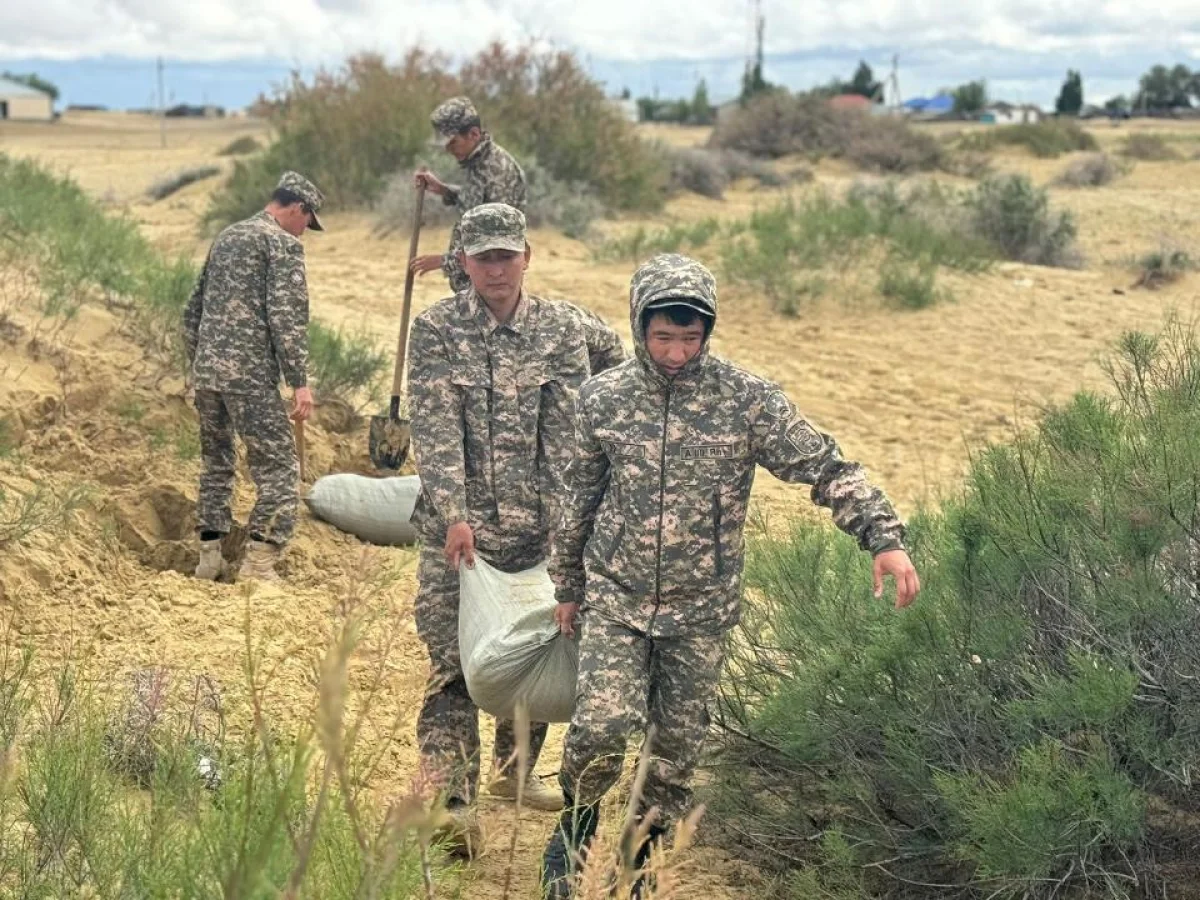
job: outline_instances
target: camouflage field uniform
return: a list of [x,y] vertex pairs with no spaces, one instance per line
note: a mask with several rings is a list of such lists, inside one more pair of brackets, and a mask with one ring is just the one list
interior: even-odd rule
[[[423,756],[442,768],[458,768],[450,796],[468,802],[478,781],[478,711],[467,693],[457,645],[458,573],[448,569],[442,553],[448,526],[465,520],[474,532],[476,553],[504,571],[519,571],[546,560],[561,511],[562,475],[574,451],[574,398],[586,377],[624,361],[626,351],[615,332],[592,314],[565,302],[523,295],[511,321],[501,326],[472,288],[431,307],[414,320],[410,339],[409,366],[412,442],[423,490],[412,518],[422,537],[415,613],[419,635],[428,647],[431,664],[424,703],[417,725]],[[513,208],[496,204],[477,208],[462,219],[467,252],[476,248],[476,231],[520,232],[511,245],[524,247],[524,217]],[[495,759],[504,763],[516,748],[511,723],[498,721]],[[531,766],[547,732],[545,723],[532,729]]]
[[744,555],[744,528],[756,464],[783,480],[812,485],[812,501],[832,510],[835,523],[872,554],[902,547],[904,528],[884,494],[869,484],[860,465],[843,460],[835,442],[805,419],[777,386],[703,351],[671,380],[648,357],[641,326],[642,311],[656,302],[689,297],[716,315],[716,281],[702,265],[679,255],[661,255],[639,268],[631,283],[631,315],[637,357],[586,383],[577,402],[577,453],[567,474],[568,500],[551,567],[559,602],[582,602],[584,611],[577,704],[566,742],[560,780],[565,792],[581,805],[594,804],[618,778],[628,735],[651,724],[656,730],[652,765],[645,787],[644,806],[659,805],[666,822],[685,813],[690,802],[690,781],[707,727],[706,703],[714,696],[721,667],[723,636],[739,619]]
[[[482,139],[469,158],[459,163],[465,174],[462,186],[448,185],[442,199],[445,205],[456,207],[460,215],[484,203],[503,203],[524,211],[526,202],[526,181],[524,172],[511,154],[495,143],[488,133],[484,131]],[[470,127],[480,125],[479,115],[471,101],[463,96],[443,102],[431,115],[431,123],[441,137],[448,139]],[[442,268],[448,279],[452,290],[457,293],[468,289],[471,283],[456,256],[462,246],[460,226],[456,223],[451,235],[448,251],[443,260]]]
[[[183,329],[199,415],[202,466],[197,515],[199,532],[229,533],[232,520],[230,508],[236,468],[235,434],[245,443],[250,472],[256,486],[257,501],[248,524],[249,532],[275,544],[287,543],[293,533],[298,505],[297,488],[298,466],[292,429],[279,388],[280,376],[290,388],[306,386],[308,302],[303,245],[264,211],[224,229],[214,242],[184,312]],[[291,171],[278,184],[300,197],[315,214],[323,198],[311,183]]]

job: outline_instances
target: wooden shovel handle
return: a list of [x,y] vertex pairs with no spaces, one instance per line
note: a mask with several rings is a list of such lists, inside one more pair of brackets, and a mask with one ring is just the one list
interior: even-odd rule
[[407,265],[401,316],[401,321],[393,383],[392,397],[395,401],[402,394],[411,309],[411,305],[415,276],[412,266],[417,254],[425,193],[425,187],[423,183],[416,188],[417,196]]

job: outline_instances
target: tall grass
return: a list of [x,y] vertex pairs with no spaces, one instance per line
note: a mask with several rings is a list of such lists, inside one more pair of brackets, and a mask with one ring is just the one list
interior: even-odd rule
[[912,520],[909,542],[925,588],[914,606],[900,615],[870,597],[870,560],[847,539],[816,522],[798,523],[787,537],[764,536],[753,545],[745,576],[753,601],[733,642],[721,710],[728,741],[711,809],[729,841],[770,870],[800,870],[792,897],[924,896],[917,885],[939,885],[939,895],[969,898],[1084,896],[1114,898],[1185,893],[1193,878],[1194,761],[1200,754],[1200,657],[1194,637],[1200,624],[1200,506],[1200,343],[1192,329],[1172,324],[1161,335],[1126,334],[1108,363],[1109,391],[1079,394],[1006,444],[986,447],[974,455],[965,493]]
[[[30,650],[16,647],[9,632],[0,646],[0,775],[0,881],[6,896],[36,897],[343,898],[434,898],[452,877],[430,843],[441,814],[432,799],[437,786],[417,776],[408,790],[389,798],[377,797],[368,789],[399,723],[376,710],[373,694],[384,674],[361,664],[362,640],[389,642],[386,620],[369,610],[385,581],[368,574],[346,592],[340,622],[317,669],[312,712],[291,732],[268,706],[265,691],[271,665],[252,645],[247,595],[246,709],[228,711],[219,688],[213,680],[180,678],[163,669],[137,671],[125,692],[90,687],[99,676],[68,663],[43,675]],[[375,730],[382,735],[382,748],[363,745],[359,735]],[[352,667],[367,677],[361,682],[347,676]]]
[[1098,144],[1092,135],[1075,122],[1067,120],[1048,120],[1034,123],[994,126],[965,135],[960,142],[964,149],[983,151],[993,150],[1001,146],[1024,147],[1037,157],[1054,158],[1066,153],[1098,150]]

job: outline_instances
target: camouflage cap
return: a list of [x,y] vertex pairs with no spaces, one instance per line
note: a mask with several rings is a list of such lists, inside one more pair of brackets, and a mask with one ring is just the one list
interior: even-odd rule
[[444,138],[448,139],[472,127],[481,125],[480,117],[474,105],[470,99],[464,96],[459,96],[446,101],[439,105],[431,115],[431,123],[436,132]]
[[286,190],[297,196],[308,207],[310,215],[309,227],[316,231],[324,231],[317,214],[323,204],[324,196],[313,183],[303,176],[293,171],[286,171],[281,177],[276,189]]
[[460,223],[460,233],[464,254],[475,256],[492,249],[498,249],[522,252],[526,249],[526,219],[521,211],[505,203],[486,203],[475,207],[463,214]]
[[646,309],[677,305],[691,308],[707,316],[715,317],[717,312],[717,294],[715,277],[704,265],[693,259],[679,254],[660,254],[653,257],[637,269],[631,280],[630,295],[633,314],[638,318]]

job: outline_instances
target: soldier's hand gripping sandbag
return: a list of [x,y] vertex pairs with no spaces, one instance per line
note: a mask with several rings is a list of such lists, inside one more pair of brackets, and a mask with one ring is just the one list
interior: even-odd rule
[[518,706],[523,704],[532,722],[569,722],[574,707],[578,657],[577,641],[562,634],[553,617],[556,605],[554,591],[545,563],[515,574],[500,572],[477,556],[474,567],[460,566],[459,647],[462,669],[469,694],[478,707],[499,718],[512,719]]

